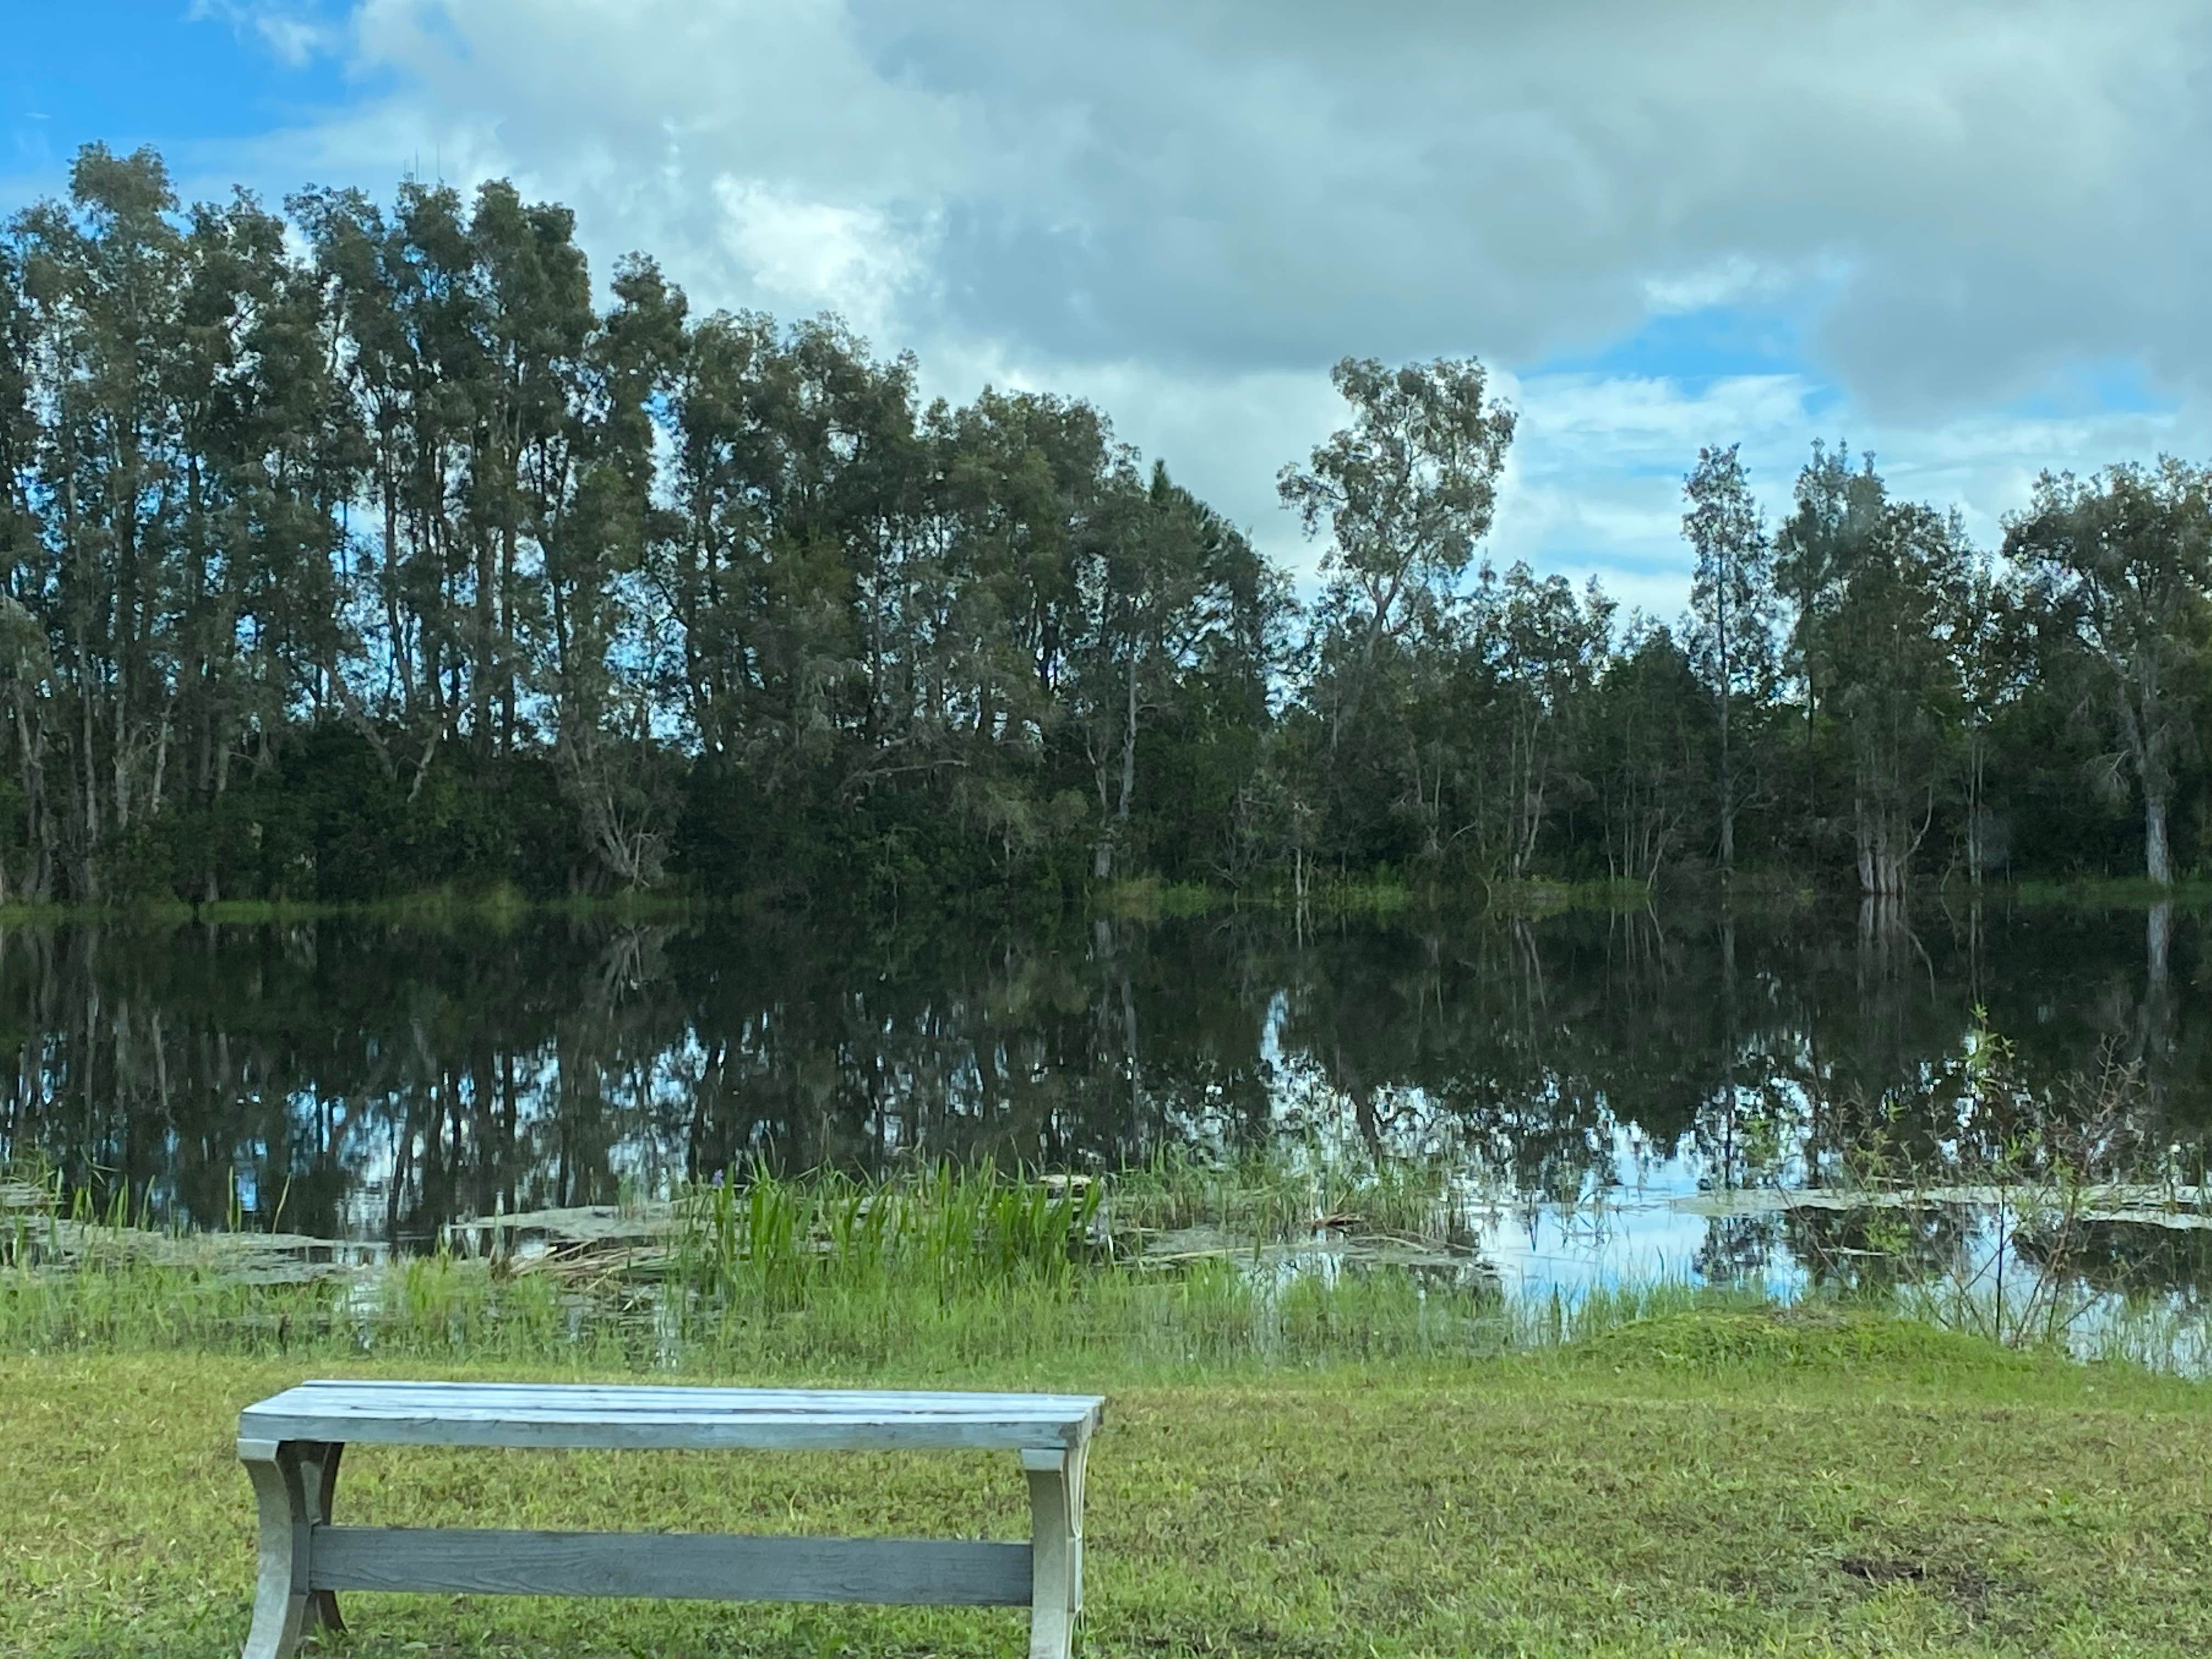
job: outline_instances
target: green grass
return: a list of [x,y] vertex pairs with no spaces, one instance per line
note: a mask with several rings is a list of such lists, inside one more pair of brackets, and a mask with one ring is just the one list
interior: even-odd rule
[[2058,908],[2140,909],[2164,901],[2190,908],[2212,908],[2212,878],[2191,876],[2163,888],[2142,877],[2105,877],[2086,876],[2063,880],[2023,880],[2007,886],[1992,886],[1984,890],[1994,898],[2008,895],[2021,904]]
[[[2082,1365],[1832,1303],[1784,1309],[1664,1284],[1560,1304],[1379,1265],[1285,1276],[1269,1268],[1325,1214],[1349,1230],[1449,1245],[1453,1215],[1437,1168],[1366,1169],[1282,1152],[1223,1170],[1170,1159],[1091,1185],[934,1165],[873,1184],[828,1175],[691,1189],[645,1245],[604,1241],[552,1266],[444,1254],[310,1283],[267,1281],[270,1245],[160,1236],[33,1181],[15,1187],[0,1267],[0,1656],[216,1656],[236,1652],[250,1602],[251,1509],[228,1443],[239,1407],[310,1375],[398,1376],[1082,1389],[1109,1396],[1090,1496],[1089,1655],[2187,1654],[2212,1644],[2212,1389],[2123,1364]],[[445,1452],[371,1447],[349,1456],[340,1517],[374,1523],[1018,1536],[1024,1510],[1013,1460],[942,1455],[734,1456]],[[362,1658],[1006,1653],[1022,1648],[1018,1613],[356,1596],[339,1652]],[[1133,1248],[1164,1237],[1179,1261],[1147,1266]]]
[[[2116,1368],[2078,1368],[1883,1319],[1679,1311],[1539,1354],[1283,1371],[1243,1364],[1180,1383],[1090,1353],[951,1364],[895,1357],[861,1370],[763,1365],[682,1373],[693,1380],[1096,1389],[1109,1401],[1091,1468],[1085,1652],[1092,1656],[1854,1654],[2184,1655],[2212,1648],[2212,1391]],[[246,1621],[252,1548],[249,1496],[229,1443],[239,1407],[311,1374],[605,1376],[619,1367],[280,1359],[128,1352],[0,1358],[1,1654],[42,1659],[208,1659],[235,1653]],[[368,1448],[349,1456],[339,1512],[356,1522],[1019,1536],[1024,1512],[1013,1459],[939,1455],[745,1455],[478,1453]],[[371,1658],[1008,1653],[1022,1648],[1020,1613],[354,1595],[346,1603],[354,1633],[328,1650]]]
[[1653,902],[1654,890],[1650,883],[1632,879],[1597,879],[1568,882],[1538,878],[1495,883],[1489,890],[1488,908],[1504,914],[1538,916],[1569,910],[1622,911],[1643,909]]
[[630,920],[677,920],[707,911],[731,908],[732,903],[672,892],[629,892],[599,896],[572,895],[538,899],[511,885],[503,884],[479,891],[447,887],[371,900],[331,901],[246,899],[192,902],[169,897],[141,897],[94,904],[49,902],[0,904],[0,925],[53,925],[85,921],[249,925],[285,924],[342,919],[386,921],[425,927],[473,927],[505,932],[537,915],[574,915]]
[[1235,908],[1239,896],[1230,889],[1203,883],[1170,883],[1154,875],[1145,875],[1110,882],[1095,890],[1091,901],[1093,913],[1113,920],[1149,922],[1164,919],[1199,917]]

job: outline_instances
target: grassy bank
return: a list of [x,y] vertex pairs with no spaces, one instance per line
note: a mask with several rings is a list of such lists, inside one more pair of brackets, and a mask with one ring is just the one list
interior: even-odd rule
[[[1476,910],[1509,916],[1538,916],[1568,910],[1641,910],[1653,902],[1654,888],[1642,880],[1555,880],[1543,878],[1490,881],[1470,878],[1447,882],[1410,880],[1395,871],[1384,871],[1364,876],[1317,875],[1309,885],[1303,907],[1310,917],[1391,917],[1421,908]],[[1144,921],[1206,915],[1239,908],[1290,914],[1299,906],[1289,884],[1279,881],[1240,890],[1201,884],[1167,884],[1151,877],[1136,877],[1102,885],[1092,893],[1092,911],[1112,919]]]
[[[1439,1364],[1333,1365],[1296,1376],[1242,1364],[1182,1384],[1091,1355],[941,1368],[892,1358],[860,1373],[773,1366],[688,1374],[725,1380],[1095,1388],[1110,1401],[1091,1469],[1089,1655],[2188,1654],[2212,1645],[2212,1392],[2113,1369],[2070,1367],[1898,1322],[1828,1316],[1686,1313],[1622,1326],[1555,1351]],[[310,1374],[597,1376],[605,1368],[317,1362],[131,1352],[0,1358],[1,1654],[52,1659],[210,1659],[235,1652],[245,1628],[252,1550],[247,1491],[229,1446],[238,1407]],[[939,1455],[738,1456],[463,1453],[367,1448],[349,1457],[339,1498],[345,1518],[370,1522],[1018,1535],[1024,1513],[1013,1460]],[[1021,1648],[1018,1613],[354,1596],[343,1651],[362,1658],[1005,1653]]]
[[2023,880],[2008,886],[1993,886],[1987,890],[1993,896],[2008,895],[2022,905],[2100,909],[2142,909],[2164,901],[2188,908],[2212,908],[2212,878],[2191,876],[2163,887],[2142,877],[2082,877],[2063,880]]
[[246,899],[191,902],[168,897],[140,898],[100,904],[40,902],[0,904],[0,926],[54,925],[76,922],[277,924],[342,919],[386,922],[422,927],[483,927],[504,931],[540,915],[604,917],[621,921],[672,921],[732,907],[731,902],[673,892],[634,892],[534,897],[511,885],[478,890],[442,888],[377,899],[345,902],[283,899]]

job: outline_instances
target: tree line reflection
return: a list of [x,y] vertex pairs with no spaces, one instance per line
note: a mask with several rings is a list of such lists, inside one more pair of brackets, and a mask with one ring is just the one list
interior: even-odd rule
[[[1325,924],[1296,933],[1269,915],[1148,926],[1104,922],[1053,934],[951,933],[888,942],[793,924],[722,918],[646,925],[545,918],[501,933],[366,924],[15,927],[0,933],[0,1158],[184,1224],[252,1224],[413,1246],[461,1217],[611,1200],[748,1164],[881,1172],[918,1153],[1105,1169],[1177,1149],[1212,1157],[1310,1135],[1382,1158],[1419,1152],[1456,1158],[1521,1196],[1572,1200],[1664,1164],[1717,1187],[1821,1180],[1881,1121],[1903,1127],[1916,1155],[1938,1162],[1992,1127],[1959,1123],[1954,1108],[1976,1006],[2013,1043],[2024,1074],[2054,1089],[2107,1054],[2140,1065],[2154,1133],[2194,1145],[2212,1113],[2197,920],[2165,918],[2147,939],[2142,916],[1996,908],[1916,915],[1908,930],[1857,928],[1850,915],[1569,915],[1540,921]],[[1713,1269],[1775,1235],[1769,1218],[1714,1225]]]

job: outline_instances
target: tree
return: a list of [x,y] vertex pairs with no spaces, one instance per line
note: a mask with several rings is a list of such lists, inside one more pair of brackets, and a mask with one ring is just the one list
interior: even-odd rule
[[1985,550],[1972,551],[1954,589],[1948,633],[1950,660],[1965,728],[1960,755],[1964,854],[1970,884],[1978,890],[1992,859],[1989,770],[2000,721],[2020,699],[2033,674],[2033,659],[2026,636],[2027,609],[2017,576],[2008,568],[2001,568]]
[[1692,598],[1693,659],[1715,699],[1717,719],[1717,796],[1720,861],[1724,876],[1735,869],[1736,818],[1741,803],[1740,744],[1732,745],[1735,709],[1745,700],[1763,700],[1771,695],[1773,678],[1771,549],[1735,447],[1704,448],[1684,486],[1690,506],[1681,523],[1696,557]]
[[2122,463],[2085,480],[2047,471],[2038,479],[2029,511],[2007,520],[2004,553],[2032,573],[2037,601],[2051,622],[2085,653],[2092,695],[2112,743],[2097,763],[2100,782],[2117,792],[2132,777],[2142,801],[2144,870],[2161,887],[2173,880],[2167,821],[2178,763],[2192,747],[2197,676],[2204,653],[2207,560],[2212,556],[2212,509],[2205,472],[2165,456],[2154,470]]
[[514,884],[543,895],[679,882],[798,901],[1057,906],[1116,875],[1309,884],[1314,872],[1650,877],[1700,843],[1733,872],[1747,836],[1777,862],[1805,845],[1881,903],[1901,895],[1928,834],[1956,832],[1966,868],[2087,873],[2135,857],[2131,823],[2076,786],[2087,733],[2102,782],[2142,801],[2143,865],[2162,883],[2212,823],[2212,782],[2195,743],[2211,627],[2212,486],[2179,462],[2045,479],[1994,561],[1940,507],[1891,501],[1869,459],[1816,443],[1771,548],[1735,447],[1705,449],[1685,483],[1695,592],[1682,628],[1613,635],[1611,602],[1525,565],[1475,570],[1516,423],[1474,360],[1336,365],[1346,425],[1276,482],[1325,556],[1311,611],[1234,526],[1116,437],[1103,410],[1040,391],[921,404],[911,356],[882,356],[838,319],[696,313],[648,258],[631,255],[596,291],[568,210],[495,180],[467,192],[410,181],[381,201],[348,190],[185,204],[157,155],[86,147],[61,198],[26,207],[0,234],[0,896],[363,898],[423,885]]
[[1409,592],[1437,593],[1462,576],[1491,523],[1497,483],[1516,423],[1513,410],[1486,398],[1486,374],[1476,360],[1442,360],[1389,370],[1379,362],[1346,357],[1332,371],[1332,383],[1354,410],[1353,422],[1313,451],[1306,471],[1287,465],[1279,475],[1279,493],[1310,538],[1327,531],[1331,542],[1322,565],[1355,643],[1356,658],[1330,713],[1330,746],[1334,749],[1355,721],[1379,644],[1400,624]]
[[1776,532],[1773,564],[1776,587],[1793,609],[1784,666],[1796,675],[1803,700],[1803,754],[1808,830],[1816,828],[1820,811],[1817,787],[1820,769],[1814,749],[1819,717],[1832,675],[1819,625],[1832,605],[1840,575],[1879,524],[1887,496],[1869,453],[1853,471],[1848,446],[1840,442],[1832,453],[1816,438],[1810,459],[1796,480],[1793,510]]
[[1632,617],[1620,649],[1609,657],[1599,675],[1584,726],[1588,737],[1586,764],[1592,775],[1601,819],[1601,849],[1608,878],[1655,883],[1685,841],[1710,769],[1711,720],[1706,696],[1686,654],[1668,629]]
[[1850,759],[1854,859],[1862,895],[1889,902],[1904,896],[1910,864],[1933,821],[1940,779],[1954,738],[1961,730],[1958,683],[1948,649],[1968,568],[1966,539],[1958,519],[1916,504],[1885,503],[1875,523],[1849,544],[1838,565],[1832,600],[1816,614],[1816,637],[1832,680],[1831,707],[1847,736]]
[[1138,783],[1138,742],[1146,719],[1175,697],[1182,679],[1249,644],[1249,623],[1239,611],[1257,598],[1256,556],[1241,535],[1170,479],[1164,464],[1156,464],[1148,489],[1118,479],[1097,529],[1079,555],[1076,582],[1079,624],[1069,696],[1081,728],[1100,814],[1091,870],[1094,881],[1113,874],[1117,852],[1128,839]]

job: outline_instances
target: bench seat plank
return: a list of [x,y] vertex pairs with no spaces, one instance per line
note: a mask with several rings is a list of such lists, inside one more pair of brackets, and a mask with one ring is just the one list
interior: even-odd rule
[[1032,1552],[1029,1544],[947,1540],[321,1527],[313,1534],[309,1583],[315,1589],[973,1606],[1027,1606],[1032,1596]]
[[1103,1401],[1097,1397],[1008,1394],[766,1389],[672,1386],[315,1382],[306,1382],[246,1409],[240,1419],[240,1439],[520,1447],[676,1449],[1021,1449],[1079,1447],[1097,1427]]

